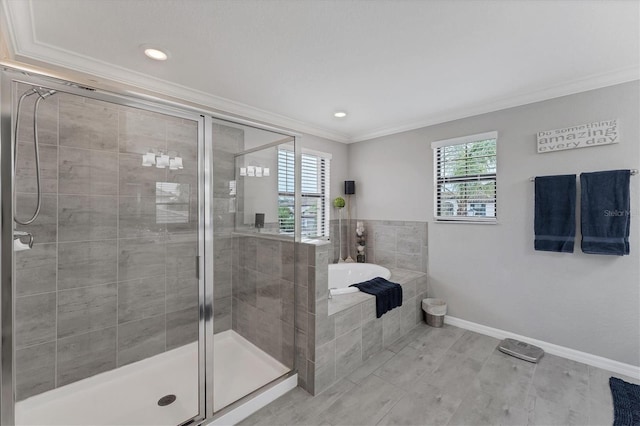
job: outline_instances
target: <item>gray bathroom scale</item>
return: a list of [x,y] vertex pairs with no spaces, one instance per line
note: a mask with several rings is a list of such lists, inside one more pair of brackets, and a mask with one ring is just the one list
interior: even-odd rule
[[510,338],[506,338],[499,343],[498,349],[502,352],[517,358],[533,363],[537,363],[544,354],[543,349],[533,345]]

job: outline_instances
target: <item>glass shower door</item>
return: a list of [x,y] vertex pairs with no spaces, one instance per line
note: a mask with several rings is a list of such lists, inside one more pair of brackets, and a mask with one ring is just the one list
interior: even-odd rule
[[213,409],[217,412],[292,371],[294,367],[294,315],[296,301],[294,295],[294,218],[287,206],[281,206],[278,183],[288,171],[293,178],[293,166],[279,164],[278,150],[294,151],[294,137],[222,120],[213,120],[212,127],[213,154],[214,256],[214,376]]
[[[200,240],[199,211],[199,117],[164,112],[153,106],[124,105],[108,95],[80,96],[79,91],[51,83],[46,88],[28,80],[11,85],[14,113],[18,119],[15,172],[15,205],[16,229],[23,236],[14,243],[15,284],[13,333],[15,368],[15,424],[161,424],[174,425],[202,415],[199,338],[202,333],[199,304],[203,287],[196,271]],[[15,102],[24,95],[19,113]],[[2,170],[2,180],[8,177],[7,170]],[[37,218],[28,223],[37,209]]]

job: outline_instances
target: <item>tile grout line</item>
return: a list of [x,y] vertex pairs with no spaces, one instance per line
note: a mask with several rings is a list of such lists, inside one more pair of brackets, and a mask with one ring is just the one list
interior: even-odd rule
[[[444,361],[446,354],[464,334],[463,332],[459,337],[452,342],[444,351],[443,355],[441,356],[439,361],[437,365],[433,367],[433,369],[429,371],[425,371],[422,375],[414,379],[414,382],[419,380],[425,376],[434,372]],[[402,390],[404,394],[381,418],[376,424],[379,424],[386,415],[391,412],[391,411],[404,397],[410,393],[410,391],[406,390],[387,381],[382,378],[381,379],[395,387]],[[385,364],[398,355],[396,352]],[[408,344],[403,347],[403,349],[408,346]],[[375,374],[375,372],[371,374]],[[380,376],[375,375],[378,377]]]
[[526,394],[524,407],[527,414],[527,420],[528,422],[531,414],[531,412],[535,410],[535,404],[537,404],[537,398],[534,400],[532,400],[534,405],[533,410],[530,408],[531,402],[527,403],[528,402],[530,396],[538,366],[538,363],[535,363],[533,371],[531,375],[531,378],[528,385]]
[[[116,183],[116,266],[116,312],[115,321],[116,325],[115,346],[115,368],[117,369],[119,365],[119,320],[120,288],[120,270],[119,266],[120,248],[120,237],[119,233],[120,227],[120,205],[119,201],[120,195],[120,156],[116,154],[117,158]],[[117,124],[116,143],[116,147],[115,151],[119,154],[120,142],[120,113],[115,113],[115,120]]]
[[57,101],[58,106],[57,108],[56,131],[57,142],[56,149],[56,242],[56,262],[55,285],[56,292],[55,303],[55,333],[54,356],[54,389],[58,387],[58,321],[59,285],[59,252],[60,248],[59,239],[59,189],[60,169],[59,165],[60,159],[60,108],[60,103],[58,98]]
[[587,406],[587,424],[591,425],[592,424],[593,424],[591,420],[591,395],[592,391],[591,387],[592,383],[591,384],[592,379],[591,370],[593,367],[589,365],[587,365],[587,392],[586,396]]
[[[451,421],[455,416],[461,408],[463,404],[466,400],[472,389],[469,387],[461,398],[461,402],[451,416],[446,425],[457,426],[455,425],[451,425]],[[482,371],[488,363],[495,349],[486,357],[481,367],[476,374],[473,380],[474,383]],[[466,334],[466,330],[463,334]]]
[[[168,255],[168,238],[167,227],[165,223],[162,241],[164,248],[164,260],[163,264],[164,280],[164,351],[166,352],[168,348],[168,341],[167,337],[168,331],[168,326],[169,326],[167,317],[168,311],[167,305],[168,287],[167,271]],[[167,123],[163,121],[164,129],[164,145],[163,149],[168,153],[167,138]],[[166,167],[163,171],[165,183],[167,179],[168,170]]]

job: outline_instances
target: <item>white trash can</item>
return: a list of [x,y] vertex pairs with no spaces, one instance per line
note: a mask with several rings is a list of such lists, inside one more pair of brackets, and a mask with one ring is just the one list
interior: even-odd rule
[[444,317],[446,314],[447,308],[447,304],[443,300],[435,298],[427,298],[422,300],[422,308],[425,320],[428,325],[434,327],[442,327],[444,323]]

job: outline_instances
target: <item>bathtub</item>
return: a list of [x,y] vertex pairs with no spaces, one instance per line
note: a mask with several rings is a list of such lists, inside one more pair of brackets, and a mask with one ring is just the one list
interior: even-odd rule
[[391,275],[389,269],[378,265],[365,263],[339,263],[328,265],[328,284],[331,295],[335,295],[359,292],[359,288],[349,287],[349,285],[366,281],[378,277],[389,279]]

